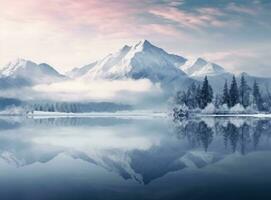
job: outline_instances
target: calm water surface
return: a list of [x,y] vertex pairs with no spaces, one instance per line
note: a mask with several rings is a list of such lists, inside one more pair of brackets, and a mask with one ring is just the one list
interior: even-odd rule
[[212,118],[194,119],[176,122],[161,118],[147,119],[95,118],[53,118],[31,119],[1,117],[0,122],[0,200],[57,200],[122,199],[126,200],[133,199],[139,200],[172,199],[199,200],[222,199],[271,199],[271,121],[265,119],[243,118]]

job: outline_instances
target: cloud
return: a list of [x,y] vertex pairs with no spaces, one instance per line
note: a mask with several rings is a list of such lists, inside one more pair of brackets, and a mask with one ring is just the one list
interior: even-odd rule
[[240,49],[224,51],[217,52],[205,53],[203,56],[215,63],[219,64],[226,68],[229,72],[237,73],[246,72],[252,75],[267,77],[270,77],[271,72],[269,59],[271,55],[270,51],[268,51],[268,47],[262,45],[259,47],[252,47],[244,49]]
[[45,2],[41,0],[28,0],[20,1],[12,0],[8,1],[0,0],[0,64],[2,66],[17,57],[21,57],[39,62],[46,62],[56,67],[62,72],[77,66],[83,65],[94,60],[98,59],[111,52],[113,52],[123,44],[132,43],[140,39],[161,39],[161,36],[178,36],[187,37],[179,30],[169,24],[164,24],[146,15],[149,8],[153,6],[151,2],[146,0],[140,1],[127,0],[127,1],[118,0],[114,1],[105,0],[101,1],[93,0],[83,0],[79,1],[73,0],[49,0]]
[[71,101],[109,101],[127,103],[133,104],[142,103],[147,99],[153,96],[161,95],[162,91],[158,85],[153,85],[150,81],[146,79],[138,80],[133,80],[129,79],[127,80],[122,80],[108,81],[104,80],[86,81],[77,80],[79,81],[68,81],[50,84],[51,85],[38,85],[33,87],[34,91],[39,98],[50,98],[54,100]]
[[215,8],[207,7],[201,8],[196,10],[196,12],[191,12],[179,9],[174,7],[168,6],[169,7],[161,6],[149,10],[150,13],[154,15],[159,16],[163,18],[179,24],[179,25],[193,29],[199,29],[202,27],[207,27],[211,26],[218,27],[224,26],[229,24],[224,21],[219,19],[218,16],[221,16],[225,14],[220,10]]
[[114,32],[120,29],[123,24],[126,24],[132,20],[133,15],[139,11],[128,3],[123,3],[120,1],[109,1],[83,0],[79,1],[69,0],[49,0],[41,5],[41,1],[33,0],[25,0],[20,2],[12,0],[5,3],[1,3],[5,9],[1,10],[1,15],[5,18],[10,20],[14,20],[22,22],[45,22],[56,26],[60,28],[65,30],[70,29],[70,31],[82,27],[89,26],[98,32]]
[[257,15],[255,14],[259,13],[259,7],[254,5],[253,7],[241,5],[237,5],[236,3],[232,2],[227,6],[227,10],[239,13],[242,13],[252,15]]

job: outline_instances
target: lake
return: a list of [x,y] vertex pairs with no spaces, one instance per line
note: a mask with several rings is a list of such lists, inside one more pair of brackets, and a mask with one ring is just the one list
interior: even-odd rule
[[38,118],[0,117],[0,200],[62,200],[117,199],[153,200],[160,199],[173,200],[247,199],[271,199],[271,123],[268,119],[208,117],[179,121],[174,121],[167,118],[139,118],[125,118],[103,117],[98,118],[78,117]]

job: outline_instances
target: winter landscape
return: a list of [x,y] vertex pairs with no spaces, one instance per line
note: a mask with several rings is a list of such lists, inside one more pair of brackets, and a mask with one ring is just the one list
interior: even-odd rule
[[0,1],[0,200],[69,200],[108,199],[125,200],[129,199],[144,200],[213,200],[221,199],[230,200],[271,199],[271,130],[271,70],[270,66],[271,22],[271,2],[264,0],[247,1],[243,0],[210,0],[206,1],[182,0],[123,1],[71,0],[44,0]]
[[[264,78],[251,75],[244,72],[236,75],[227,71],[222,67],[198,57],[190,66],[189,61],[184,57],[168,53],[161,48],[155,46],[146,40],[142,40],[134,45],[125,45],[118,51],[107,56],[102,59],[79,68],[75,68],[62,75],[51,66],[45,63],[37,64],[29,60],[17,59],[9,63],[0,71],[2,95],[1,102],[1,115],[56,114],[68,114],[128,111],[147,110],[151,112],[162,112],[170,114],[174,112],[181,115],[188,111],[200,114],[247,114],[270,113],[271,97],[269,90],[271,83],[271,78]],[[109,91],[102,91],[106,87],[112,87]]]

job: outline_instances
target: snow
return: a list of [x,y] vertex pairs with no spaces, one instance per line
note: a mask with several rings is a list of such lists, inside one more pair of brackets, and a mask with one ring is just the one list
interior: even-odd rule
[[220,106],[219,109],[220,113],[225,113],[229,112],[229,108],[227,104],[224,104]]
[[129,46],[125,45],[124,47],[114,54],[110,54],[101,60],[85,74],[81,78],[86,80],[105,79],[123,79],[132,78],[134,79],[147,78],[154,82],[156,82],[165,79],[171,79],[187,75],[178,68],[185,63],[186,59],[180,56],[169,54],[162,49],[155,46],[146,40],[143,40],[133,46]]
[[181,69],[185,71],[189,76],[194,77],[195,77],[214,76],[222,74],[227,72],[222,67],[214,63],[209,62],[201,58],[199,58],[191,65],[189,65],[189,64],[182,67]]
[[202,113],[209,114],[207,113],[211,114],[209,113],[215,113],[216,109],[214,105],[211,103],[209,103],[202,111]]
[[228,114],[199,114],[199,116],[204,117],[247,117],[262,118],[271,118],[271,113],[264,113],[248,114],[240,114],[236,113],[234,114],[230,113]]
[[25,109],[24,109],[20,107],[12,106],[4,110],[0,111],[0,115],[10,115],[8,116],[17,115],[15,116],[20,115],[25,115],[26,113]]
[[204,108],[204,109],[200,111],[200,113],[205,114],[217,116],[238,116],[243,115],[247,116],[254,115],[259,113],[257,109],[256,109],[252,106],[245,108],[239,103],[234,106],[230,108],[225,104],[222,105],[218,108],[217,108],[211,103]]
[[18,58],[18,59],[15,60],[6,65],[3,69],[0,70],[0,78],[22,79],[23,79],[31,83],[50,83],[62,80],[66,79],[65,78],[65,77],[57,72],[54,68],[47,64],[46,63],[38,64],[28,60]]
[[67,76],[71,78],[77,78],[83,76],[85,74],[98,63],[96,62],[98,61],[91,63],[80,68],[75,68],[70,71],[66,73]]
[[132,118],[130,119],[137,118],[141,119],[156,118],[167,118],[168,116],[167,112],[162,111],[144,110],[135,110],[133,111],[129,111],[109,112],[101,112],[81,113],[71,113],[55,112],[51,112],[35,111],[32,113],[28,113],[29,118],[30,117],[39,118],[58,117],[81,117],[94,118],[98,117],[103,118],[111,117],[122,118]]
[[211,152],[195,151],[191,151],[190,153],[195,156],[202,159],[204,162],[209,164],[213,162],[214,160],[215,154]]
[[230,113],[239,113],[237,114],[244,113],[245,112],[245,108],[240,104],[239,103],[237,104],[231,108],[230,109]]
[[215,158],[219,156],[218,155],[212,152],[196,151],[196,150],[194,151],[189,151],[182,157],[179,160],[185,164],[187,168],[199,168],[201,166],[202,168],[202,165],[197,164],[200,163],[204,162],[204,166],[205,166],[214,162],[215,162]]
[[10,76],[12,75],[21,68],[26,68],[27,65],[35,66],[35,64],[31,62],[27,62],[27,61],[23,59],[19,59],[19,58],[17,59],[13,61],[12,61],[5,66],[1,71],[1,76]]
[[17,167],[24,166],[26,162],[23,160],[21,160],[17,158],[16,157],[13,153],[7,151],[3,151],[0,155],[0,158],[4,160],[10,165]]

